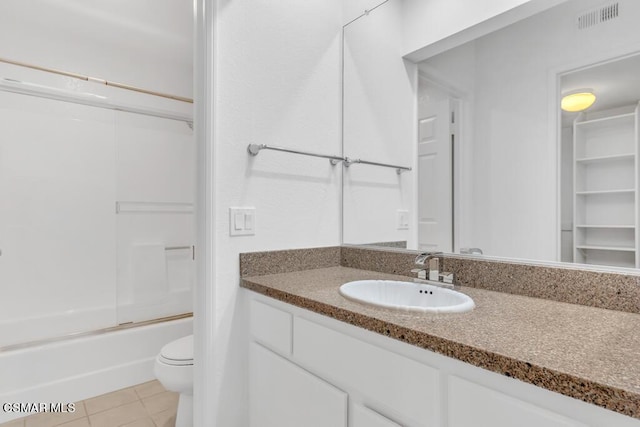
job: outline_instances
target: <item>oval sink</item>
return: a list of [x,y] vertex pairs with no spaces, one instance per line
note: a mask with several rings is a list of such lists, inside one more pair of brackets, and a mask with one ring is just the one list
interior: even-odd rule
[[472,310],[475,306],[473,300],[468,296],[460,292],[429,284],[410,282],[382,280],[361,280],[345,283],[339,289],[340,294],[349,299],[364,303],[382,307],[410,311],[437,313],[458,313]]

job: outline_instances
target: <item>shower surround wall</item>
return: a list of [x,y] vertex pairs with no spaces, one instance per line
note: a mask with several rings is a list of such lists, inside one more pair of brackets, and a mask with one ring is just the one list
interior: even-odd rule
[[[2,239],[0,282],[7,297],[0,300],[0,364],[0,400],[7,402],[51,401],[62,398],[76,401],[153,378],[152,368],[155,355],[167,341],[192,333],[191,318],[105,334],[70,337],[62,341],[15,348],[10,346],[40,340],[192,311],[193,264],[191,250],[165,251],[165,247],[189,245],[193,242],[193,180],[194,142],[187,122],[77,104],[35,96],[0,91],[0,102],[3,119],[0,123],[0,235]],[[191,104],[122,91],[92,83],[78,83],[74,93],[92,93],[118,104],[173,110],[188,118]],[[0,63],[0,77],[64,91],[71,79]],[[136,250],[153,248],[157,257],[135,258]],[[1,421],[21,414],[1,413]]]
[[[175,157],[175,152],[166,152],[169,142],[158,140],[158,146],[148,142],[172,133],[194,145],[187,123],[1,92],[4,119],[1,125],[16,128],[22,124],[29,137],[25,145],[15,144],[0,157],[4,162],[17,155],[28,160],[22,167],[22,176],[4,191],[34,189],[36,195],[14,194],[22,200],[9,209],[0,208],[0,229],[6,224],[9,213],[33,227],[21,240],[17,231],[10,250],[4,232],[0,260],[3,289],[7,289],[6,274],[11,272],[36,279],[42,288],[17,287],[1,317],[11,314],[14,325],[4,324],[0,338],[14,342],[23,342],[64,331],[112,326],[125,318],[125,311],[115,312],[132,300],[124,288],[116,292],[116,266],[122,267],[130,261],[132,230],[138,233],[138,242],[151,243],[143,234],[171,219],[171,213],[145,222],[144,215],[116,215],[117,186],[124,190],[120,195],[129,198],[143,186],[156,190],[161,186],[153,183],[155,170],[143,170],[133,186],[121,181],[142,156],[153,162]],[[176,1],[142,1],[127,6],[127,19],[122,19],[122,12],[105,1],[86,6],[75,2],[40,2],[36,14],[33,4],[12,0],[0,3],[0,38],[12,41],[1,48],[0,57],[82,74],[187,97],[192,95],[191,5],[177,7]],[[192,332],[191,318],[27,348],[0,352],[0,395],[2,402],[77,400],[152,379],[153,359],[164,343]],[[177,109],[190,115],[191,105],[3,64],[1,76],[67,90],[110,96],[117,93],[119,102],[167,110]],[[171,234],[159,236],[173,247],[192,244],[192,225],[183,223]],[[181,189],[183,185],[193,186],[192,167],[169,183],[174,193],[193,199]],[[64,292],[56,292],[53,279],[46,272],[61,273],[62,264],[73,279],[63,282]],[[168,253],[164,265],[171,271],[176,260],[190,259],[190,250]],[[19,260],[23,265],[19,271],[7,263],[19,252],[28,255]],[[113,142],[117,137],[124,143],[142,140],[142,145],[115,148]],[[39,231],[44,241],[38,245],[25,245]],[[62,187],[77,189],[77,198],[61,194]],[[3,165],[1,170],[19,175],[16,165]],[[191,311],[191,296],[183,294],[182,299],[188,308],[178,311]],[[174,222],[179,223],[194,215],[176,214]],[[0,414],[0,423],[21,414]],[[159,17],[176,25],[159,25],[153,20]],[[129,148],[135,150],[116,159],[116,152]],[[20,98],[21,106],[11,103],[10,112],[6,100]],[[121,259],[115,256],[119,240],[127,249],[119,248]],[[174,276],[168,278],[167,289],[175,286]],[[186,30],[182,35],[170,32],[181,26]],[[87,223],[86,214],[92,217],[93,226]],[[44,144],[42,137],[50,138],[51,144]],[[165,316],[160,309],[153,317]],[[156,125],[164,127],[154,135]],[[32,211],[35,217],[23,216]]]
[[[109,327],[124,323],[164,317],[192,311],[191,295],[193,262],[190,247],[193,241],[193,202],[195,185],[193,177],[194,143],[191,130],[186,122],[29,95],[4,91],[0,93],[2,114],[0,151],[0,234],[2,238],[0,280],[8,297],[0,300],[0,348],[73,333]],[[92,93],[94,97],[104,97],[114,104],[133,104],[148,108],[159,107],[189,116],[191,104],[134,93],[123,94],[121,90],[89,83],[74,82],[79,88],[71,93]],[[36,87],[46,87],[61,93],[71,79],[7,64],[0,64],[0,76]],[[166,250],[187,245],[188,250]]]

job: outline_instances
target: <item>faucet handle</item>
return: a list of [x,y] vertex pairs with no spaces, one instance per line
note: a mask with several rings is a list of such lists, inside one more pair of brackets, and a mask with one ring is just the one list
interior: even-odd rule
[[418,265],[424,265],[427,259],[436,256],[443,255],[443,253],[441,252],[423,252],[416,256],[414,263]]
[[426,280],[427,278],[427,271],[424,269],[412,269],[411,272],[413,273],[417,273],[417,278],[420,279]]
[[439,281],[444,283],[451,284],[455,284],[455,276],[453,272],[443,272],[439,273]]

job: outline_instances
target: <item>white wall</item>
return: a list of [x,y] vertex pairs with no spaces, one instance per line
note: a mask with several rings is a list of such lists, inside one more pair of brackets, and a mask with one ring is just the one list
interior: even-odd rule
[[350,0],[348,1],[344,1],[342,5],[343,11],[342,10],[343,15],[342,20],[343,24],[347,24],[361,16],[367,12],[383,4],[389,0]]
[[403,4],[404,16],[403,36],[404,40],[403,51],[413,60],[420,60],[434,54],[481,36],[517,21],[532,14],[561,3],[566,0],[458,0],[454,2],[446,0],[401,0]]
[[[404,166],[413,167],[415,132],[412,121],[416,113],[415,106],[415,65],[404,61],[401,56],[402,2],[391,0],[346,26],[344,32],[344,155],[352,158]],[[405,241],[412,245],[415,240],[415,225],[412,220],[416,214],[412,201],[416,170],[398,175],[394,169],[368,165],[355,164],[344,170],[343,219],[343,242],[356,244]],[[410,230],[398,230],[397,210],[406,210],[409,216]]]
[[[468,190],[464,196],[466,227],[461,245],[482,247],[486,254],[549,261],[558,260],[558,191],[556,130],[549,127],[549,121],[557,112],[553,83],[556,73],[638,50],[640,35],[634,28],[640,12],[640,4],[632,1],[620,1],[621,16],[614,21],[585,30],[578,30],[575,25],[575,15],[601,4],[598,0],[569,2],[517,24],[486,36],[470,44],[427,60],[430,69],[447,78],[452,85],[458,85],[464,90],[475,89],[467,100],[472,116],[468,116],[472,125],[465,135],[463,155],[466,163],[464,184]],[[466,74],[460,68],[461,61],[472,61]]]
[[[248,426],[246,410],[246,371],[247,361],[245,313],[239,298],[239,253],[262,250],[338,245],[340,241],[340,183],[341,166],[331,166],[328,160],[263,150],[257,157],[250,157],[245,149],[249,143],[263,143],[330,154],[340,154],[341,2],[321,0],[304,1],[234,0],[219,2],[216,11],[216,59],[214,147],[215,241],[217,255],[215,261],[215,307],[209,307],[215,312],[215,375],[210,380],[215,384],[217,397],[213,408],[218,426]],[[256,208],[256,236],[230,237],[228,208],[232,206],[251,206]]]

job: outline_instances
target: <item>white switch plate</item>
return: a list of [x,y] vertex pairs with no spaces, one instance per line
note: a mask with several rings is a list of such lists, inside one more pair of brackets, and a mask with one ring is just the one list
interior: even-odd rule
[[255,235],[255,215],[256,209],[253,207],[229,207],[229,232],[231,236],[248,235]]
[[397,229],[400,230],[408,230],[409,228],[409,211],[407,210],[397,210],[396,219],[397,217]]

